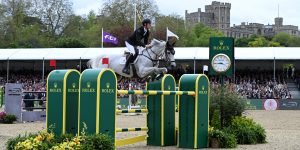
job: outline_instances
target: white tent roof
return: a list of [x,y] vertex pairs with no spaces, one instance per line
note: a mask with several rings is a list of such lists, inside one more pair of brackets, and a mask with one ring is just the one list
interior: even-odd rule
[[[9,57],[9,60],[44,60],[42,59],[49,60],[51,59],[62,60],[90,59],[99,55],[122,54],[126,48],[122,47],[120,48],[57,48],[35,49],[0,49],[0,60],[7,60]],[[292,60],[300,60],[300,48],[291,48],[279,47],[275,48],[271,47],[263,48],[239,48],[235,47],[235,58],[238,60],[271,60],[275,59],[286,60],[294,59]],[[205,47],[180,47],[175,49],[176,53],[175,55],[175,59],[180,60],[192,59],[203,60],[209,60],[209,48]]]

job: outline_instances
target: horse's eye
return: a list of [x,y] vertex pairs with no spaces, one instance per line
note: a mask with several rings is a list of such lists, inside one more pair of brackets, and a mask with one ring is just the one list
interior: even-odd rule
[[167,52],[168,56],[170,53],[171,52]]

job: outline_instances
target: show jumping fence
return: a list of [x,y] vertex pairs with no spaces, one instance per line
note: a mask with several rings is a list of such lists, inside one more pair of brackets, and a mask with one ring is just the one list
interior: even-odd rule
[[[166,75],[160,80],[148,83],[147,90],[117,90],[117,79],[115,73],[109,69],[94,70],[96,69],[87,69],[80,74],[77,70],[55,70],[50,73],[47,80],[47,129],[52,131],[56,134],[62,134],[71,133],[80,135],[84,128],[86,134],[93,134],[104,133],[112,137],[113,143],[117,147],[143,141],[147,141],[147,145],[158,146],[165,146],[176,145],[180,148],[204,148],[208,146],[208,142],[209,90],[209,82],[207,76],[200,74],[192,74],[184,75],[180,78],[179,85],[179,91],[174,90],[176,86],[175,79],[170,75]],[[116,110],[117,98],[117,94],[140,94],[147,95],[147,109],[129,110]],[[146,127],[129,128],[116,128],[116,113],[147,113],[147,120]],[[116,139],[116,132],[133,132],[136,131],[147,131],[146,135],[125,139]],[[178,96],[179,114],[178,133],[176,133],[175,120],[175,97]]]

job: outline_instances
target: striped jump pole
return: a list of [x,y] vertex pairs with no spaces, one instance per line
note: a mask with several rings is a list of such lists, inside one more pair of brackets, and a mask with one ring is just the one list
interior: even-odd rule
[[118,128],[117,127],[116,132],[127,132],[140,131],[148,131],[148,127],[143,127],[139,128]]
[[148,113],[148,110],[146,109],[129,109],[131,110],[127,109],[122,109],[124,110],[116,110],[116,113]]
[[154,90],[118,90],[118,94],[122,94],[125,95],[129,94],[140,95],[185,95],[194,96],[195,94],[195,92],[193,91],[164,91],[156,90],[158,91]]

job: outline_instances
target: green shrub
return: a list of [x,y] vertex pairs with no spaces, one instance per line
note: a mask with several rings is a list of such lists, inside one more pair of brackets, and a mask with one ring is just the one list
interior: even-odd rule
[[78,39],[74,38],[60,38],[56,43],[56,47],[59,48],[83,48],[87,47],[87,44],[83,42]]
[[102,134],[99,134],[95,135],[87,136],[81,146],[81,149],[86,150],[113,150],[114,148],[114,143],[113,145],[112,140],[108,135]]
[[250,144],[265,143],[266,141],[266,135],[265,131],[260,125],[256,123],[251,119],[244,117],[236,117],[232,120],[231,124],[228,128],[228,130],[229,130],[236,136],[238,144]]
[[214,110],[211,121],[211,126],[215,128],[216,129],[221,129],[220,115],[220,111],[216,109],[217,110]]
[[17,118],[15,115],[14,115],[7,114],[3,119],[3,123],[7,124],[11,124],[18,119]]
[[[212,88],[211,90],[210,109],[209,107],[210,113],[210,118],[212,118],[214,118],[212,116],[215,110],[220,110],[220,103],[222,107],[221,114],[221,122],[223,125],[223,127],[226,126],[230,125],[231,119],[236,116],[241,116],[245,109],[245,100],[240,98],[238,94],[234,92],[227,90],[225,86],[223,89],[223,94],[222,92],[222,88],[220,87],[216,88]],[[210,123],[212,120],[210,119]]]
[[212,140],[213,138],[217,139],[220,148],[236,148],[237,146],[237,141],[234,135],[235,134],[232,134],[226,131],[227,130],[221,130],[216,129],[212,130],[209,134],[209,139]]
[[16,143],[22,142],[29,138],[37,136],[37,134],[25,134],[24,136],[18,135],[17,137],[8,139],[8,141],[6,143],[6,149],[9,150],[14,150],[16,145],[18,144]]

